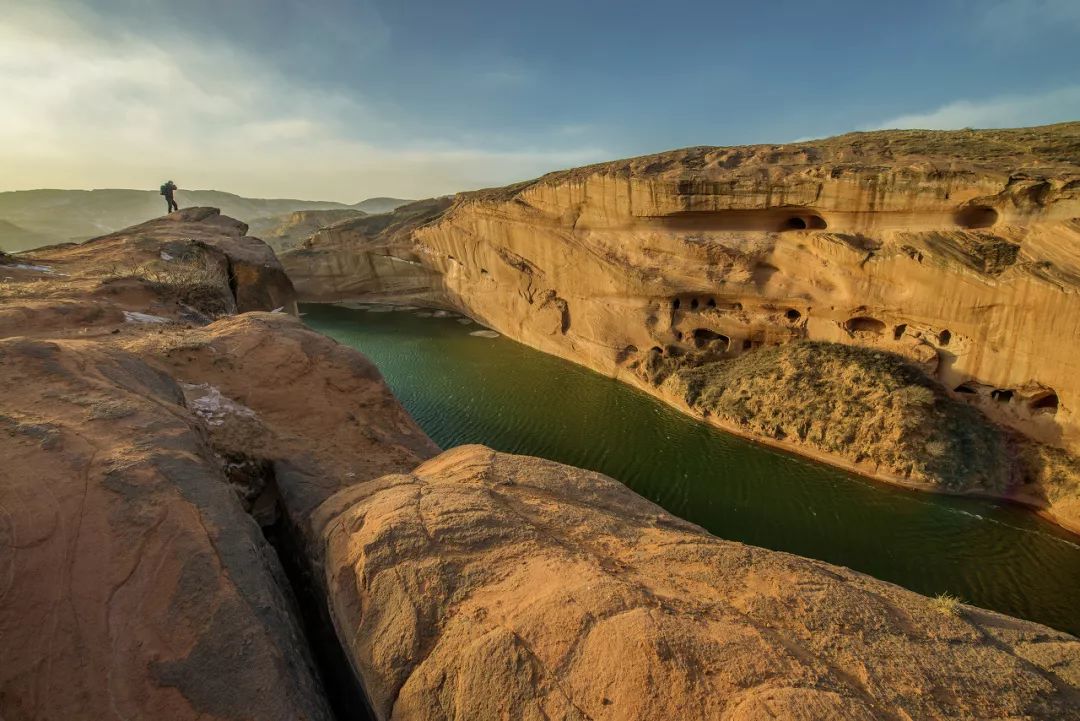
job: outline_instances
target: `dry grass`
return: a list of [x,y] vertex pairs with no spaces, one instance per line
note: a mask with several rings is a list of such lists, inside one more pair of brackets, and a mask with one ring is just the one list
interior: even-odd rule
[[801,444],[885,471],[952,490],[979,489],[1001,491],[1009,486],[1014,466],[1005,434],[978,411],[949,397],[933,380],[900,357],[886,352],[830,343],[803,342],[765,348],[734,358],[697,364],[698,356],[659,359],[667,386],[692,406],[757,435]]
[[24,280],[0,280],[0,301],[27,299],[44,299],[71,296],[78,286],[70,280],[47,277]]
[[160,294],[172,297],[208,316],[215,317],[226,314],[230,311],[228,278],[221,267],[201,254],[193,254],[176,260],[112,266],[104,275],[104,282],[132,278],[144,280]]
[[955,617],[959,617],[963,601],[958,597],[947,592],[943,592],[930,599],[929,603],[932,610],[943,615]]
[[1065,499],[1074,499],[1080,497],[1080,459],[1060,449],[1025,440],[1017,440],[1017,454],[1022,473],[1025,481],[1036,483],[1044,490],[1048,501],[1052,504]]

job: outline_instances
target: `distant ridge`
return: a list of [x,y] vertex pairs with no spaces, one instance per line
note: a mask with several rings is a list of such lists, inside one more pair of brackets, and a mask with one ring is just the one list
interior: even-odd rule
[[377,197],[362,201],[352,206],[354,208],[369,214],[378,214],[391,212],[404,205],[414,202],[414,200],[385,197]]
[[[18,251],[55,243],[84,240],[137,224],[164,214],[165,203],[157,191],[123,189],[76,190],[41,189],[33,190],[0,192],[0,250]],[[381,197],[368,199],[353,205],[338,202],[291,199],[256,199],[216,190],[182,190],[177,192],[177,200],[181,207],[204,206],[221,208],[222,214],[250,223],[303,210],[359,210],[369,214],[386,212],[410,201]]]

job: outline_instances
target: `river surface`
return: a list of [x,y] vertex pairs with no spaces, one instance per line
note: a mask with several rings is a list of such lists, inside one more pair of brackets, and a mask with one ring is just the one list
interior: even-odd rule
[[993,501],[933,495],[897,488],[749,442],[705,425],[622,383],[502,337],[492,338],[470,335],[483,328],[459,317],[431,317],[431,311],[304,305],[306,324],[360,351],[377,364],[395,394],[429,436],[444,449],[475,442],[506,452],[538,456],[601,472],[619,480],[672,513],[700,525],[717,536],[841,564],[928,595],[949,592],[972,604],[1036,621],[1080,635],[1080,539],[1021,508]]

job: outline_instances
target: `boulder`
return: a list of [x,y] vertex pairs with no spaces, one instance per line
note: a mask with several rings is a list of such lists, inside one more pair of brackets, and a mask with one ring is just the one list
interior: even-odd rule
[[608,477],[545,460],[501,454],[478,445],[448,451],[406,474],[391,475],[343,490],[326,501],[316,514],[326,542],[325,572],[333,621],[380,719],[676,719],[1080,718],[1080,641],[1066,634],[971,607],[930,599],[844,568],[720,539],[671,515]]

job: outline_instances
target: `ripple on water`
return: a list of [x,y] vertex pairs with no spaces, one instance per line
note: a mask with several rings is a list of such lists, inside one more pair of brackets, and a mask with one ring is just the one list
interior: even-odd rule
[[[446,311],[391,314],[369,307],[366,312],[331,306],[304,306],[306,323],[366,353],[378,366],[394,392],[425,431],[444,449],[465,443],[483,443],[498,450],[544,457],[609,474],[670,511],[723,537],[838,563],[929,595],[947,591],[975,604],[1080,633],[1080,618],[1071,600],[1080,597],[1080,544],[1066,532],[1025,511],[988,500],[931,495],[893,487],[724,434],[618,382],[500,337],[494,330],[471,330]],[[492,342],[477,343],[478,334]]]

